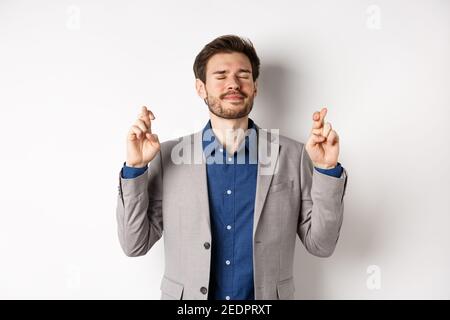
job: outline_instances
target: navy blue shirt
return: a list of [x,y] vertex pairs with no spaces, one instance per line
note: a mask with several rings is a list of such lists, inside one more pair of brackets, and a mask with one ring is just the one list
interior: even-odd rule
[[209,299],[222,300],[229,299],[250,300],[254,299],[253,270],[253,221],[257,175],[257,152],[250,152],[250,142],[254,144],[252,150],[257,151],[256,139],[251,139],[250,134],[256,138],[256,128],[249,118],[247,134],[245,140],[234,154],[227,154],[226,150],[215,137],[212,131],[210,121],[205,127],[203,133],[203,146],[206,162],[209,204],[212,233],[212,245],[211,268],[209,290]]
[[[211,248],[211,262],[209,292],[208,299],[229,299],[254,300],[253,265],[253,222],[257,175],[257,155],[249,144],[257,142],[252,138],[252,134],[256,134],[257,129],[252,120],[249,119],[247,134],[244,141],[233,155],[229,155],[214,135],[209,120],[203,131],[203,152],[205,153],[212,239]],[[124,163],[122,178],[134,178],[142,174],[147,170],[147,166],[142,168],[127,167]],[[339,163],[334,169],[324,169],[314,168],[319,172],[336,177],[340,177],[343,169]]]

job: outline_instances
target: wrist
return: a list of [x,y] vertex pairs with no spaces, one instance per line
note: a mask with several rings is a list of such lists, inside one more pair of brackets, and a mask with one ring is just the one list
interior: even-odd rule
[[135,164],[133,163],[125,162],[125,166],[135,168],[142,168],[147,167],[148,163],[139,163]]
[[327,170],[336,168],[336,167],[338,163],[337,162],[334,164],[323,164],[313,163],[314,167],[321,169]]

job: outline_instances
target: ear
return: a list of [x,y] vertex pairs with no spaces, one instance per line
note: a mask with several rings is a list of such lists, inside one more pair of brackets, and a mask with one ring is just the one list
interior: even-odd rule
[[204,100],[207,96],[206,92],[205,85],[202,80],[201,80],[197,78],[195,83],[197,94]]
[[257,94],[258,88],[258,83],[256,80],[254,83],[254,98]]

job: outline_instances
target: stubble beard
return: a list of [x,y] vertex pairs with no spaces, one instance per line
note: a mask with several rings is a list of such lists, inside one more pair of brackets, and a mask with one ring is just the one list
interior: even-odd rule
[[[239,107],[239,109],[236,107],[227,107],[222,104],[224,103],[228,103],[217,97],[209,96],[207,93],[207,97],[204,100],[208,107],[210,112],[216,116],[225,119],[237,119],[242,118],[248,115],[251,111],[253,107],[254,99],[253,97],[247,99],[244,96],[244,105]],[[241,102],[239,100],[239,105]]]

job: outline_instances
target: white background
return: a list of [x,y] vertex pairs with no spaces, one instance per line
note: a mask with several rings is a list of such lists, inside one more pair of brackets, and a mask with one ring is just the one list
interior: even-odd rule
[[192,66],[195,56],[207,42],[222,34],[237,34],[253,40],[262,63],[259,91],[251,117],[263,128],[280,128],[281,133],[305,142],[310,130],[312,112],[325,105],[330,109],[328,119],[341,137],[340,161],[349,172],[344,222],[336,251],[332,258],[322,259],[309,255],[298,241],[295,265],[296,297],[300,299],[349,299],[450,298],[450,172],[448,163],[450,144],[448,124],[450,112],[450,1],[289,1],[285,0],[219,1],[205,0],[183,1],[26,1],[0,0],[0,178],[0,298],[79,299],[159,299],[159,288],[163,270],[163,242],[159,241],[145,257],[128,258],[121,251],[117,236],[115,214],[119,170],[125,160],[125,135],[144,104],[155,112],[154,130],[162,141],[202,129],[208,118],[207,108],[195,92]]

